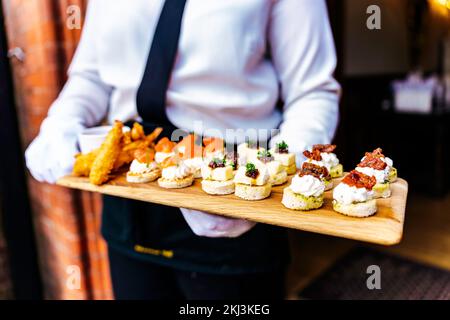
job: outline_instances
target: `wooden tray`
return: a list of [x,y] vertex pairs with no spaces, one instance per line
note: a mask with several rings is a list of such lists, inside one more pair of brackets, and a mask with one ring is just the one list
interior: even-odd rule
[[307,212],[289,210],[281,204],[283,188],[289,184],[274,187],[269,198],[258,201],[245,201],[233,195],[221,196],[214,196],[206,194],[201,188],[200,180],[196,180],[193,186],[183,189],[164,189],[159,187],[156,182],[145,184],[131,184],[127,182],[124,175],[119,175],[103,186],[96,186],[89,183],[87,178],[68,176],[62,178],[56,183],[62,186],[132,199],[178,207],[199,210],[230,217],[247,219],[258,222],[306,231],[363,241],[386,245],[393,245],[399,243],[402,237],[408,186],[405,180],[399,179],[391,185],[392,195],[389,199],[377,199],[378,209],[376,215],[366,218],[354,218],[345,216],[335,212],[332,208],[332,191],[325,192],[324,206],[320,209]]

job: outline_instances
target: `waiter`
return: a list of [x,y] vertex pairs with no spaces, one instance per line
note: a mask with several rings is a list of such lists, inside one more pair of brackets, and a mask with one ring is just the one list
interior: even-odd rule
[[[196,123],[201,122],[204,130],[250,129],[280,129],[280,133],[273,140],[286,140],[292,152],[299,153],[312,144],[330,142],[337,125],[339,86],[333,77],[336,58],[325,2],[316,0],[132,0],[90,0],[81,40],[70,68],[68,81],[43,122],[39,134],[26,151],[26,162],[33,176],[39,181],[53,183],[60,177],[71,172],[77,147],[77,134],[86,128],[98,125],[104,120],[110,123],[117,119],[124,122],[138,120],[150,129],[156,125],[192,131],[198,130]],[[108,243],[113,288],[117,299],[170,299],[176,298],[199,299],[284,298],[284,274],[289,258],[286,232],[280,228],[237,219],[230,219],[190,210],[174,208],[111,197],[104,197],[102,233]],[[283,102],[282,112],[276,108],[278,100]]]

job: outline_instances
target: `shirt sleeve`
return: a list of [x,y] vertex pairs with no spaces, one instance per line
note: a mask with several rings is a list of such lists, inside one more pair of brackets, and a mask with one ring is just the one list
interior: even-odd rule
[[96,53],[96,45],[97,21],[101,18],[100,1],[88,1],[88,7],[81,38],[68,72],[68,79],[62,91],[49,110],[48,116],[43,125],[45,126],[46,122],[65,121],[66,125],[71,124],[81,127],[89,127],[98,124],[106,115],[112,88],[104,83],[101,79],[99,74]]
[[337,127],[339,108],[338,109],[340,86],[333,77],[336,64],[336,54],[325,1],[319,0],[278,0],[273,3],[268,34],[273,62],[277,71],[281,87],[281,95],[284,102],[283,120],[280,127],[280,134],[274,138],[273,142],[284,140],[288,143],[291,151],[299,154],[312,144],[323,143],[330,143]]

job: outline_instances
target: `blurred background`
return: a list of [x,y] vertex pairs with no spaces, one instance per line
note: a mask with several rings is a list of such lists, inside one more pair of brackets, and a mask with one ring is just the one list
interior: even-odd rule
[[[347,170],[355,165],[364,153],[379,146],[393,159],[401,177],[407,180],[410,188],[404,236],[401,244],[389,248],[297,231],[290,232],[293,261],[286,280],[289,299],[308,298],[450,298],[450,198],[449,194],[450,68],[450,0],[328,0],[329,13],[335,39],[338,57],[336,77],[342,85],[341,120],[335,140],[338,156]],[[26,172],[23,162],[23,151],[37,133],[48,108],[59,92],[66,79],[66,71],[78,42],[81,30],[68,28],[67,17],[77,8],[84,14],[87,0],[1,0],[0,13],[0,178],[0,298],[95,299],[113,299],[110,280],[106,247],[99,233],[101,201],[98,195],[38,183]],[[377,295],[362,294],[355,288],[343,293],[338,290],[341,269],[360,265],[373,260],[389,267],[385,279],[396,279],[401,274],[417,274],[425,287],[419,293],[415,285],[392,292],[385,291]],[[380,28],[373,29],[366,23],[373,12],[366,12],[371,4],[379,7],[381,21]]]

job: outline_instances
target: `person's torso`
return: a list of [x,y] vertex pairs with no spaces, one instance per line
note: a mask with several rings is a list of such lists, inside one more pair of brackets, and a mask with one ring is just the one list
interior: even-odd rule
[[[264,0],[188,0],[184,14],[178,52],[167,95],[167,116],[176,126],[190,130],[213,128],[221,130],[229,128],[262,128],[267,129],[276,128],[281,118],[280,114],[274,108],[278,99],[278,83],[276,73],[272,64],[266,57],[267,42],[266,35],[270,20],[272,1]],[[103,81],[114,88],[110,103],[108,121],[119,119],[124,121],[138,118],[136,106],[136,93],[141,81],[152,39],[164,0],[103,1],[101,15],[96,22],[99,42],[95,43],[100,75]]]

